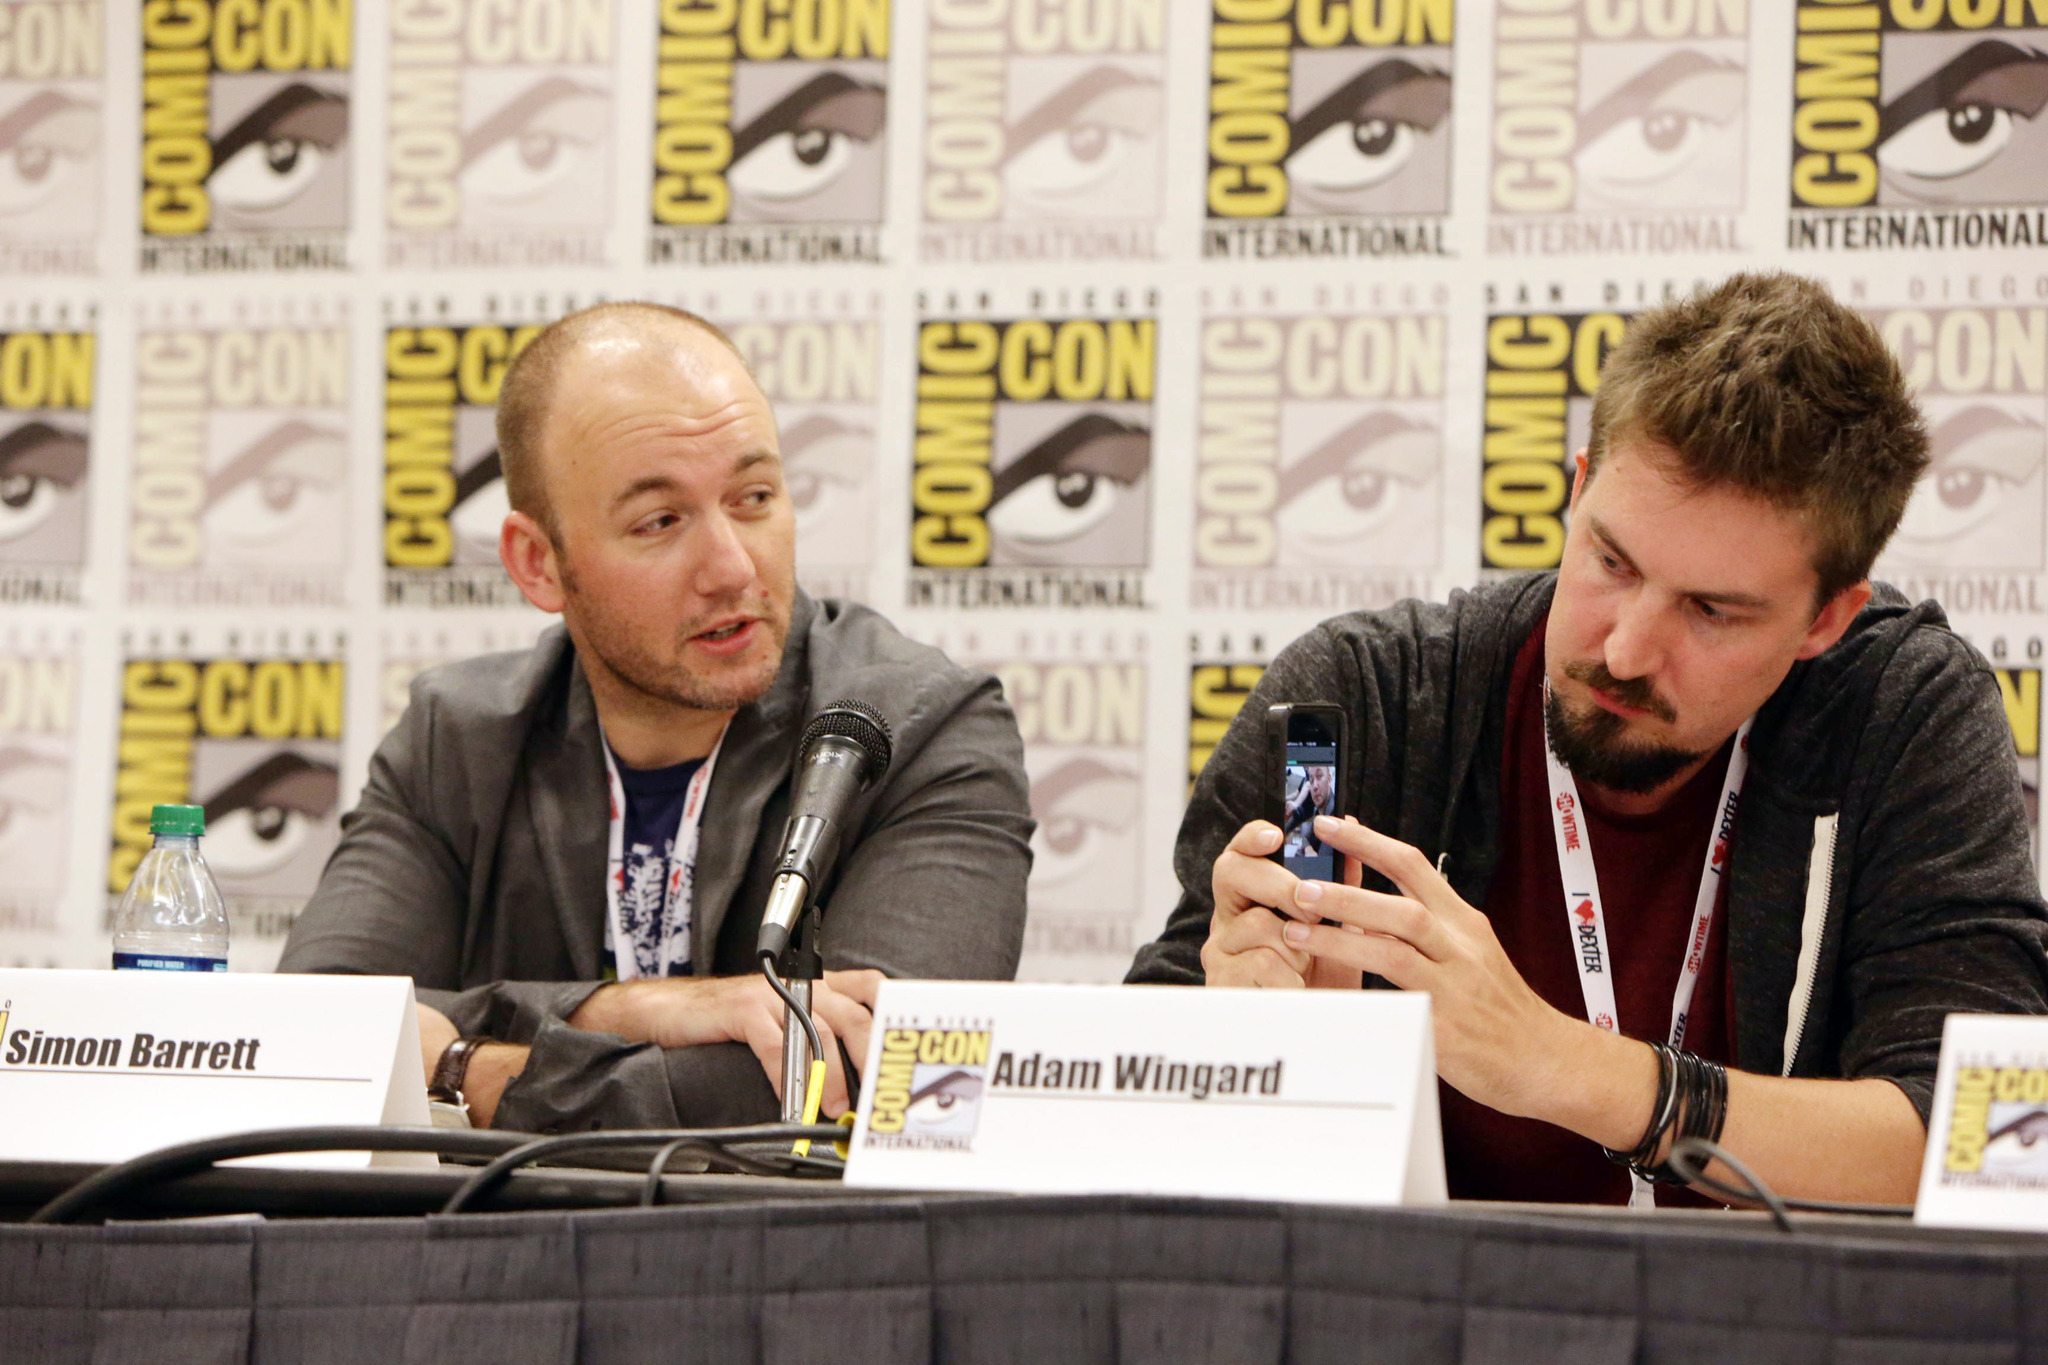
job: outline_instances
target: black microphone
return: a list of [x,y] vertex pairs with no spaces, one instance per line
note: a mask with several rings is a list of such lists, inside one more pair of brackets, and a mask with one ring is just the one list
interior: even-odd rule
[[893,743],[885,720],[874,708],[859,700],[843,699],[828,705],[813,718],[803,735],[797,766],[797,783],[777,871],[765,909],[757,943],[757,954],[780,958],[797,923],[837,858],[845,815],[856,799],[888,770]]

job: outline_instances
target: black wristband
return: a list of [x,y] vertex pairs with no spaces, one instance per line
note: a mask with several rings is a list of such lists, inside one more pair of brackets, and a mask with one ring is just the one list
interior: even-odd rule
[[428,1085],[428,1096],[430,1100],[461,1106],[466,1104],[462,1091],[469,1063],[475,1050],[492,1039],[480,1036],[460,1037],[449,1044],[440,1057]]
[[1601,1147],[1603,1152],[1610,1160],[1638,1172],[1654,1156],[1677,1116],[1679,1099],[1677,1052],[1663,1044],[1652,1042],[1650,1046],[1658,1062],[1659,1074],[1658,1087],[1644,1135],[1634,1147],[1626,1152]]

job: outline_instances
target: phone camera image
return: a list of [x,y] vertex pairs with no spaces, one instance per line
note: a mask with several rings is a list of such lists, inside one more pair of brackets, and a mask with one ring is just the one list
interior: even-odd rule
[[1286,752],[1282,857],[1284,866],[1301,879],[1337,880],[1337,857],[1316,837],[1313,822],[1318,815],[1334,815],[1336,803],[1337,753],[1335,745],[1288,742]]

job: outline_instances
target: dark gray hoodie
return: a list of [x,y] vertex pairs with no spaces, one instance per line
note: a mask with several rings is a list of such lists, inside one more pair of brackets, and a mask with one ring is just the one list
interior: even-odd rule
[[[1884,1077],[1898,1084],[1927,1118],[1944,1019],[1949,1012],[2048,1013],[2048,910],[2039,893],[2012,741],[1995,678],[1981,656],[1950,632],[1937,604],[1912,605],[1882,584],[1841,641],[1814,660],[1798,662],[1757,715],[1730,858],[1727,927],[1738,1066],[1753,1073],[1821,1077]],[[1268,669],[1198,779],[1174,851],[1183,895],[1162,936],[1137,954],[1128,981],[1200,984],[1200,955],[1212,912],[1210,866],[1234,832],[1266,809],[1263,710],[1277,701],[1338,701],[1352,720],[1343,810],[1437,858],[1462,899],[1482,907],[1498,857],[1506,695],[1515,655],[1550,606],[1555,575],[1525,575],[1453,594],[1447,604],[1412,602],[1328,620],[1286,648]]]

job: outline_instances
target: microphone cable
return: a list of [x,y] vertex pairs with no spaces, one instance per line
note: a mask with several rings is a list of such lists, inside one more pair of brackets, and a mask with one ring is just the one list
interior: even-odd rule
[[[1776,1227],[1789,1234],[1797,1231],[1788,1215],[1790,1211],[1881,1217],[1910,1217],[1914,1211],[1913,1205],[1890,1205],[1789,1198],[1776,1193],[1740,1159],[1719,1144],[1699,1137],[1683,1137],[1674,1142],[1666,1161],[1686,1182],[1726,1201],[1760,1204],[1769,1212]],[[1744,1182],[1742,1186],[1733,1185],[1706,1173],[1707,1166],[1718,1160]]]
[[[807,1078],[801,1121],[808,1126],[818,1123],[828,1069],[820,1035],[808,1008],[801,1004],[780,978],[775,969],[775,960],[772,953],[763,950],[759,958],[762,970],[770,986],[803,1028],[812,1056]],[[792,1153],[799,1157],[809,1157],[810,1139],[802,1138],[792,1147]]]

